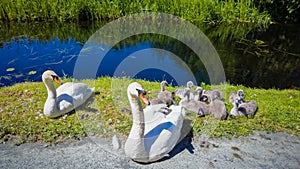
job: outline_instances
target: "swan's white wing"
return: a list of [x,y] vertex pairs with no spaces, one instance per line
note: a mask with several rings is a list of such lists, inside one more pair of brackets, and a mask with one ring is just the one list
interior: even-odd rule
[[57,89],[57,100],[58,110],[61,111],[66,112],[71,111],[71,110],[76,108],[81,105],[92,95],[94,87],[93,89],[88,88],[88,86],[87,85],[82,83],[77,83],[69,82],[64,84]]
[[151,130],[156,126],[160,124],[162,119],[164,119],[166,115],[160,111],[162,108],[166,107],[166,104],[159,104],[155,105],[150,105],[148,106],[143,110],[144,114],[145,129],[145,133],[147,133]]
[[69,92],[69,90],[71,90],[73,85],[75,84],[72,82],[68,82],[66,83],[65,83],[60,86],[56,89],[57,95],[61,95],[60,94],[65,92]]
[[74,100],[70,95],[66,94],[62,94],[58,96],[57,99],[57,105],[58,111],[62,114],[72,111],[75,107],[74,106]]
[[[182,125],[181,123],[183,122],[183,118],[185,115],[185,110],[181,107],[183,106],[175,106],[173,105],[170,107],[171,111],[168,115],[164,115],[166,114],[160,112],[159,110],[164,107],[163,104],[159,106],[159,105],[148,106],[148,107],[144,109],[145,127],[145,135],[149,134],[149,132],[152,132],[152,136],[154,134],[158,135],[160,130],[157,129],[158,125],[159,126],[162,128],[168,128],[171,126],[161,125],[162,124],[169,122],[175,125]],[[153,129],[156,132],[154,133],[153,134]]]
[[164,117],[164,115],[160,110],[168,106],[165,104],[156,104],[154,105],[150,105],[143,109],[144,114],[145,118],[145,120],[150,119],[152,119],[156,117],[156,118],[159,117]]
[[181,133],[181,130],[184,117],[184,109],[180,106],[171,106],[172,112],[166,116],[159,120],[156,120],[160,122],[155,126],[151,126],[152,128],[147,133],[145,129],[145,133],[144,137],[145,141],[145,145],[146,151],[149,151],[149,157],[150,161],[154,161],[161,158],[163,156],[170,152],[175,146],[180,137]]
[[87,100],[92,94],[94,90],[94,88],[90,89],[92,88],[84,88],[84,86],[81,87],[83,88],[79,89],[81,90],[75,91],[74,95],[73,99],[74,97],[74,106],[77,107],[81,105],[87,101]]

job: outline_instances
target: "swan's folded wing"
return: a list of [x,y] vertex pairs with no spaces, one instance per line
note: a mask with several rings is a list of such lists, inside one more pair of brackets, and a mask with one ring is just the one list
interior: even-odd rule
[[163,123],[171,122],[172,124],[177,125],[179,124],[177,123],[182,123],[183,119],[185,115],[185,109],[180,106],[176,106],[172,105],[169,109],[171,109],[171,112],[167,115],[166,115],[159,110],[164,108],[164,104],[160,104],[162,105],[158,105],[148,106],[148,107],[144,109],[145,127],[145,135],[156,127]]
[[144,114],[145,129],[145,133],[147,133],[162,122],[162,119],[164,119],[166,115],[160,111],[162,108],[166,107],[166,104],[159,104],[155,105],[152,105],[148,106],[143,110]]
[[[155,128],[146,135],[147,136],[145,142],[145,147],[149,152],[149,160],[151,161],[155,161],[165,156],[175,147],[178,142],[179,138],[180,140],[181,133],[182,121],[180,124],[176,125],[170,122],[165,122]],[[159,134],[159,135],[156,134],[160,133]]]
[[67,94],[62,94],[58,96],[57,99],[58,112],[59,110],[62,113],[66,113],[74,109],[75,108],[74,105],[74,101],[73,97]]
[[68,82],[66,83],[65,83],[61,86],[57,88],[57,94],[58,96],[62,94],[67,94],[74,97],[75,96],[83,94],[86,95],[88,90],[88,94],[89,93],[93,92],[94,88],[89,89],[87,85],[83,83],[78,83]]
[[183,122],[184,116],[184,109],[180,106],[171,106],[172,112],[160,120],[160,123],[155,126],[152,126],[153,128],[145,133],[144,137],[145,141],[145,147],[148,152],[149,150],[149,157],[150,161],[158,159],[170,152],[175,146],[179,139],[181,135],[181,130]]
[[59,104],[61,110],[64,109],[72,107],[73,109],[76,108],[84,103],[92,94],[94,90],[94,88],[88,88],[88,86],[87,85],[83,83],[78,83],[68,82],[64,84],[57,89],[57,92]]
[[73,84],[75,83],[71,82],[66,82],[68,83],[64,83],[64,84],[60,86],[56,89],[57,93],[58,96],[62,94],[63,93],[69,93],[69,95],[71,91],[72,93],[73,88]]

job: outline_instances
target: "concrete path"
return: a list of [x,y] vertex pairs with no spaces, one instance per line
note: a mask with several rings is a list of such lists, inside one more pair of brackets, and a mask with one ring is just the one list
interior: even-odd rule
[[[283,168],[300,169],[300,137],[295,137],[284,133],[268,134],[265,132],[255,132],[253,135],[231,139],[213,139],[202,136],[193,140],[187,138],[180,143],[170,154],[170,156],[158,162],[147,164],[140,164],[132,161],[125,156],[123,149],[113,150],[111,142],[100,138],[87,138],[77,142],[60,144],[60,145],[47,147],[43,145],[33,144],[23,144],[19,146],[15,146],[10,143],[0,145],[0,169],[25,168],[103,168],[107,169],[112,168],[164,168],[170,169],[193,168],[219,168],[223,169],[232,168]],[[122,146],[125,144],[122,141]]]

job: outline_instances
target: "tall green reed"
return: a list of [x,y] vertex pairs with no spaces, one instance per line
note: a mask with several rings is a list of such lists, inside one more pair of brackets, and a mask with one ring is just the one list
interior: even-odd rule
[[17,21],[33,21],[46,20],[69,21],[94,20],[104,20],[113,19],[144,11],[161,12],[175,15],[191,21],[198,21],[212,23],[223,23],[250,22],[265,26],[269,24],[271,20],[269,15],[264,12],[260,13],[251,0],[169,0],[146,0],[142,1],[136,0],[125,0],[121,1],[117,0],[71,0],[73,1],[65,0],[1,0],[0,5],[0,20]]

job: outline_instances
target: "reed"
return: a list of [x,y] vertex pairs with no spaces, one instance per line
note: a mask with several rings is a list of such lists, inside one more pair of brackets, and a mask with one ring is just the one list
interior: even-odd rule
[[161,12],[175,15],[193,21],[198,21],[212,23],[234,23],[238,22],[247,23],[256,23],[265,26],[269,24],[271,20],[269,15],[264,12],[260,13],[251,0],[173,0],[175,1],[167,0],[146,0],[142,1],[136,0],[123,0],[122,2],[118,0],[74,0],[70,1],[66,0],[1,0],[0,5],[0,20],[15,21],[36,21],[45,20],[68,21],[97,20],[104,20],[113,19],[144,11]]

